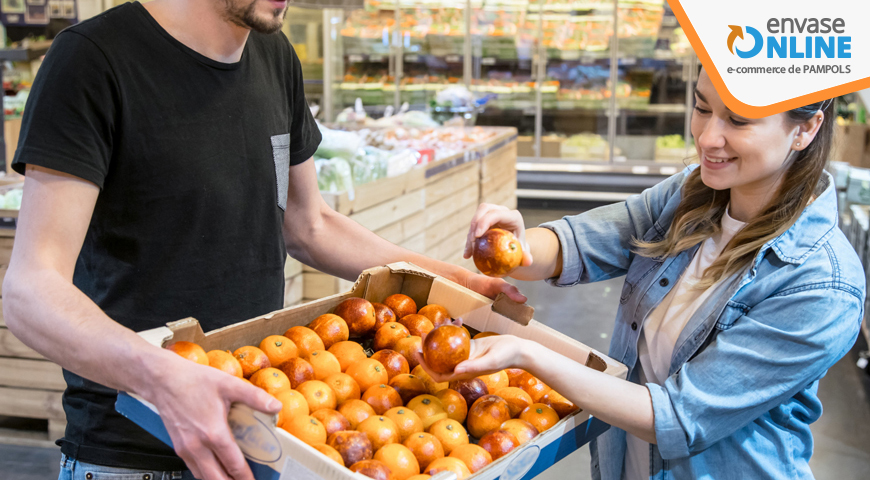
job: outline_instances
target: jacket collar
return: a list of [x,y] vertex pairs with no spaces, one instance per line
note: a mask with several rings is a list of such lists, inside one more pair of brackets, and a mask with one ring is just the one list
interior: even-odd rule
[[761,249],[755,263],[756,268],[768,249],[773,250],[777,257],[784,262],[799,265],[803,263],[810,255],[824,244],[834,233],[838,225],[838,217],[837,196],[832,176],[825,170],[817,185],[823,192],[809,205],[805,209],[796,222],[785,232],[776,238],[766,243]]

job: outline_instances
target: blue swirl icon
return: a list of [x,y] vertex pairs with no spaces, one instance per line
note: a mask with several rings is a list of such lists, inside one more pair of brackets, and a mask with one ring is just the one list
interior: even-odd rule
[[745,31],[753,37],[754,45],[752,49],[748,51],[743,51],[737,48],[736,51],[737,55],[741,58],[750,58],[755,56],[759,54],[763,48],[763,38],[760,32],[756,29],[752,27],[745,27]]

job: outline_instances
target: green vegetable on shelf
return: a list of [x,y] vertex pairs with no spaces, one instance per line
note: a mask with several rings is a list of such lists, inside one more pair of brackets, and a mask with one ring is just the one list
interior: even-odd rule
[[656,140],[656,148],[671,148],[675,149],[680,148],[686,148],[686,143],[684,140],[682,135],[676,134],[675,135],[659,136]]

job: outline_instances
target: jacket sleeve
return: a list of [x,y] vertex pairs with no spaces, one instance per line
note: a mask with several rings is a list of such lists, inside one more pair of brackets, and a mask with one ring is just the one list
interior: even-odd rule
[[863,300],[854,292],[847,289],[802,287],[764,300],[742,316],[729,328],[720,332],[711,344],[665,381],[665,385],[647,384],[653,403],[657,443],[663,459],[682,458],[704,450],[718,441],[729,436],[806,388],[849,351],[855,341],[863,314]]
[[660,216],[665,207],[679,192],[686,179],[697,166],[693,165],[637,195],[630,196],[626,201],[597,208],[581,214],[542,224],[541,227],[551,229],[560,240],[562,256],[562,274],[557,278],[548,279],[549,283],[558,286],[567,286],[604,280],[625,275],[630,263],[631,238],[642,238]]

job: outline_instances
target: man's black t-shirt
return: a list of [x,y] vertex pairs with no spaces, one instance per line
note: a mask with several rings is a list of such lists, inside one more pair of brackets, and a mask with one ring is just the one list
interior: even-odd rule
[[[240,62],[226,65],[204,57],[171,37],[138,2],[120,6],[62,32],[55,40],[35,80],[26,109],[13,168],[22,174],[28,163],[71,174],[97,184],[101,189],[74,273],[74,284],[116,321],[138,332],[189,316],[199,319],[205,332],[283,307],[283,265],[286,255],[282,231],[289,167],[311,158],[321,139],[304,97],[300,63],[285,36],[250,33]],[[186,468],[173,450],[114,411],[116,392],[65,370],[68,387],[62,399],[68,422],[61,452],[86,463],[172,471]],[[178,391],[177,395],[196,395],[196,391]]]

